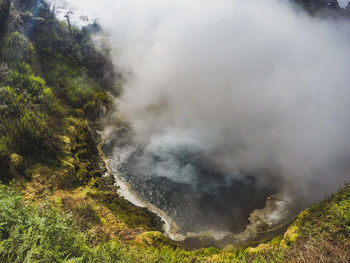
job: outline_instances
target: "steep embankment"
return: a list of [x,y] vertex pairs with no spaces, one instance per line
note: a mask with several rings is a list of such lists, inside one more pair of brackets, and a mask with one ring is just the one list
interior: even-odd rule
[[113,89],[114,77],[107,50],[97,52],[90,37],[99,31],[98,25],[91,25],[82,29],[77,29],[55,19],[54,14],[44,2],[34,0],[28,1],[0,0],[0,180],[9,186],[0,185],[0,262],[200,262],[348,262],[350,255],[350,186],[346,187],[330,198],[300,214],[284,234],[256,247],[226,247],[223,251],[213,248],[188,251],[155,230],[161,230],[162,224],[159,218],[147,209],[133,205],[118,194],[113,176],[105,176],[106,168],[97,148],[99,137],[93,128],[111,103],[106,91]]
[[132,205],[117,194],[114,185],[114,179],[110,177],[103,177],[106,169],[96,146],[99,137],[92,127],[96,125],[96,120],[100,118],[111,104],[107,91],[114,89],[114,74],[107,51],[96,51],[91,36],[100,30],[97,24],[78,29],[57,20],[45,1],[0,1],[1,15],[4,24],[1,33],[1,48],[0,59],[1,71],[0,94],[0,178],[2,182],[13,186],[23,193],[25,202],[34,206],[45,204],[70,215],[81,228],[90,233],[90,238],[95,242],[116,238],[128,240],[147,230],[161,230],[161,220],[148,210]]
[[[21,197],[11,189],[0,186],[0,206],[1,236],[0,259],[4,262],[17,262],[41,260],[45,262],[93,262],[246,262],[348,262],[350,251],[349,247],[350,228],[349,230],[350,186],[346,187],[329,199],[301,213],[296,220],[288,229],[284,235],[276,237],[269,242],[256,247],[240,248],[228,247],[221,251],[213,248],[196,250],[188,252],[174,245],[158,232],[148,232],[141,234],[132,242],[121,242],[113,237],[109,242],[101,241],[97,244],[96,240],[91,240],[91,230],[79,228],[75,216],[69,216],[59,213],[48,206],[35,207],[28,205],[24,205]],[[92,217],[91,209],[85,208],[83,215],[90,215],[89,224],[97,224],[97,217]],[[77,202],[73,202],[72,210]]]

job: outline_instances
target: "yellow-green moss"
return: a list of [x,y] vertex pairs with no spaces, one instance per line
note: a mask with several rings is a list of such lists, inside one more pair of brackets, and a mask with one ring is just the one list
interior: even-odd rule
[[10,161],[11,165],[15,168],[18,168],[22,166],[23,165],[23,161],[24,161],[23,157],[15,153],[14,153],[10,155]]
[[150,246],[148,245],[157,246],[174,246],[175,248],[175,243],[171,242],[165,235],[158,231],[152,231],[150,232],[145,232],[140,234],[136,237],[135,242],[142,245],[145,245]]
[[282,248],[286,248],[294,243],[300,235],[300,231],[298,227],[295,225],[293,225],[289,227],[284,235],[280,245]]

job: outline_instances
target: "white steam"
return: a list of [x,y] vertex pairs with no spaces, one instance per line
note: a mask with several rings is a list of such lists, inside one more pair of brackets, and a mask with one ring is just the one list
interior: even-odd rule
[[339,6],[344,7],[346,7],[349,1],[350,0],[338,0],[339,4]]
[[[189,148],[194,145],[227,171],[267,169],[289,181],[296,182],[304,186],[313,193],[333,190],[349,180],[350,132],[350,27],[349,21],[313,18],[286,1],[278,0],[120,0],[103,0],[99,1],[71,0],[72,4],[76,4],[98,18],[103,27],[110,32],[112,44],[118,51],[115,57],[116,64],[124,73],[127,80],[119,106],[131,122],[139,140],[149,145],[147,149],[166,155],[166,146],[171,150],[178,141],[182,148],[187,142]],[[178,170],[168,171],[173,164],[171,159],[161,173],[184,180],[183,175],[191,172],[189,168],[182,172]],[[317,182],[320,186],[310,187],[311,183]]]

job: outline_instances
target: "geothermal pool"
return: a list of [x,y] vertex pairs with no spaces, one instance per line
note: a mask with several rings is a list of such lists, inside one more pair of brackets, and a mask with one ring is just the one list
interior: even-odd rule
[[139,145],[134,142],[131,135],[127,132],[115,131],[106,141],[103,149],[110,164],[111,173],[117,174],[130,184],[132,188],[140,197],[166,213],[177,225],[177,232],[184,235],[190,233],[219,232],[240,233],[244,231],[249,223],[248,219],[250,214],[255,210],[264,208],[268,197],[279,192],[276,187],[278,179],[267,171],[224,171],[217,165],[201,152],[186,145],[175,145],[171,147],[151,148],[147,145]]

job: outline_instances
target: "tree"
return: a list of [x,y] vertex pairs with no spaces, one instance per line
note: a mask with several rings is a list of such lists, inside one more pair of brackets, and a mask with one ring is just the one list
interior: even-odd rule
[[34,5],[38,5],[41,1],[42,0],[17,0],[16,2],[15,0],[15,5],[21,9],[30,10]]
[[6,30],[10,13],[11,4],[11,0],[0,0],[0,37]]
[[70,36],[74,35],[72,33],[72,28],[70,20],[70,16],[74,13],[70,11],[66,13],[65,17],[69,26]]

